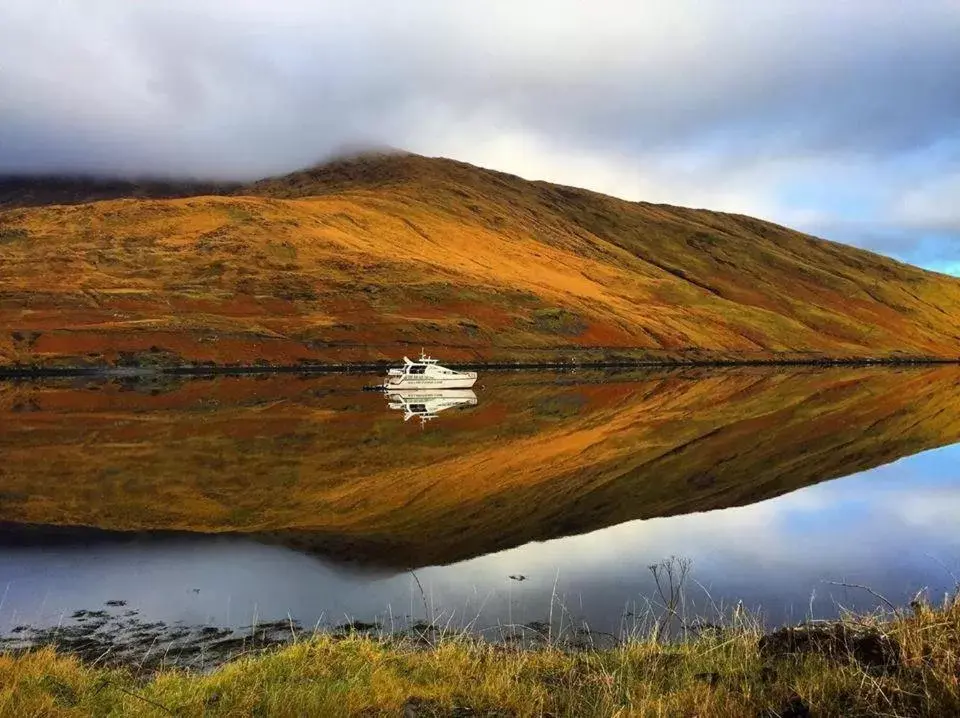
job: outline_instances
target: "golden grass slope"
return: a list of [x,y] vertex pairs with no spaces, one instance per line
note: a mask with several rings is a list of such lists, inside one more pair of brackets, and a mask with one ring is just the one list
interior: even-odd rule
[[538,540],[588,531],[629,520],[724,508],[754,502],[960,440],[960,368],[951,365],[924,369],[739,370],[670,372],[594,382],[580,374],[577,382],[536,374],[487,374],[475,409],[445,412],[425,429],[387,408],[383,396],[356,391],[365,378],[353,377],[354,391],[345,390],[344,378],[234,377],[189,381],[168,388],[102,383],[81,387],[56,383],[0,384],[0,520],[120,530],[173,530],[246,533],[311,551],[403,567],[450,562]]
[[117,199],[86,204],[25,207],[0,211],[0,362],[55,365],[339,362],[393,359],[422,345],[451,360],[693,360],[960,357],[960,281],[744,216],[618,200],[582,190],[529,181],[447,160],[397,154],[367,156],[247,186],[236,196],[202,196],[174,199]]

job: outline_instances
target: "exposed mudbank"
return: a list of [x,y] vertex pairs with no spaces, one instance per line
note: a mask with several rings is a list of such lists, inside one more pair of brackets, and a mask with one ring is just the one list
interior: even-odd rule
[[109,600],[99,609],[80,609],[62,618],[58,625],[41,627],[25,624],[15,626],[5,635],[0,635],[0,652],[21,652],[48,647],[96,665],[133,668],[150,671],[165,668],[180,668],[190,670],[209,670],[241,656],[298,642],[317,634],[339,637],[366,635],[430,648],[453,635],[519,648],[534,648],[547,643],[570,650],[609,648],[621,641],[616,636],[590,630],[586,625],[567,627],[561,635],[553,637],[549,623],[535,620],[526,624],[497,627],[496,631],[471,631],[400,616],[392,628],[381,623],[350,619],[337,623],[305,627],[292,617],[239,627],[230,627],[144,620],[137,609],[130,608],[124,600]]
[[[16,626],[0,639],[0,651],[17,653],[48,647],[94,665],[152,671],[174,668],[207,671],[242,656],[295,643],[318,634],[339,638],[362,635],[430,649],[451,638],[486,642],[515,649],[557,648],[567,651],[606,650],[637,641],[641,636],[626,634],[619,636],[591,630],[586,624],[569,626],[557,633],[546,620],[500,627],[492,634],[409,619],[403,627],[393,628],[380,623],[349,620],[331,625],[316,625],[305,629],[297,620],[289,618],[240,627],[146,621],[122,599],[107,601],[102,609],[78,609],[54,627]],[[898,669],[902,654],[900,643],[877,626],[838,620],[779,627],[758,635],[757,647],[762,657],[774,661],[801,654],[818,654],[832,661],[857,663],[866,668],[883,671]],[[732,637],[742,633],[744,628],[696,620],[684,626],[684,633],[658,631],[659,640],[671,641],[670,635],[695,640],[700,636],[717,637],[727,633]]]
[[149,670],[174,667],[199,670],[210,669],[244,654],[290,643],[303,633],[302,627],[294,621],[276,621],[239,628],[199,626],[143,620],[138,610],[129,608],[124,600],[110,600],[100,610],[77,609],[58,626],[37,628],[29,625],[14,626],[7,636],[0,637],[0,651],[20,652],[49,646],[64,654],[74,655],[83,661],[108,666],[123,666]]

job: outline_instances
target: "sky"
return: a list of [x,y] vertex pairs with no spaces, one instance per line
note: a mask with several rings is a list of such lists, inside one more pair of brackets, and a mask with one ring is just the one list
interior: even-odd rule
[[578,0],[489,0],[483,3],[442,0],[265,1],[239,0],[4,0],[0,5],[0,173],[78,172],[111,175],[248,179],[289,171],[353,149],[379,145],[458,159],[527,177],[580,186],[622,197],[746,213],[960,276],[960,0],[766,0],[585,3]]

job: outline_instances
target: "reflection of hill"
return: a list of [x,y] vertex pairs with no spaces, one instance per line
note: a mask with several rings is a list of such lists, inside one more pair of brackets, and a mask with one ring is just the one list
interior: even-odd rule
[[706,373],[663,373],[601,380],[524,374],[486,375],[476,408],[449,412],[422,432],[387,409],[382,396],[343,390],[345,382],[359,388],[363,378],[223,377],[162,387],[104,384],[73,388],[55,384],[0,384],[0,520],[121,530],[167,530],[246,533],[330,555],[397,567],[449,562],[527,542],[591,530],[632,519],[715,509],[758,501],[827,479],[845,475],[960,439],[960,367],[918,369],[746,370]]

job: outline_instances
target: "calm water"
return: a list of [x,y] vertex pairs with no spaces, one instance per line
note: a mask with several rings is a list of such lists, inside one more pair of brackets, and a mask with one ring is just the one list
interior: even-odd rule
[[399,626],[424,617],[485,628],[559,617],[610,633],[629,628],[656,590],[648,566],[673,555],[693,561],[686,599],[700,613],[741,600],[776,622],[834,615],[840,606],[871,608],[877,601],[869,593],[830,582],[866,585],[895,602],[906,602],[921,588],[935,595],[955,587],[960,561],[960,369],[946,368],[906,370],[738,371],[629,374],[485,374],[475,392],[435,398],[388,397],[359,390],[371,377],[229,377],[163,383],[68,381],[0,384],[0,520],[5,522],[0,550],[0,633],[21,624],[49,625],[120,599],[147,620],[235,626],[289,617],[305,625],[337,625],[349,618]]

